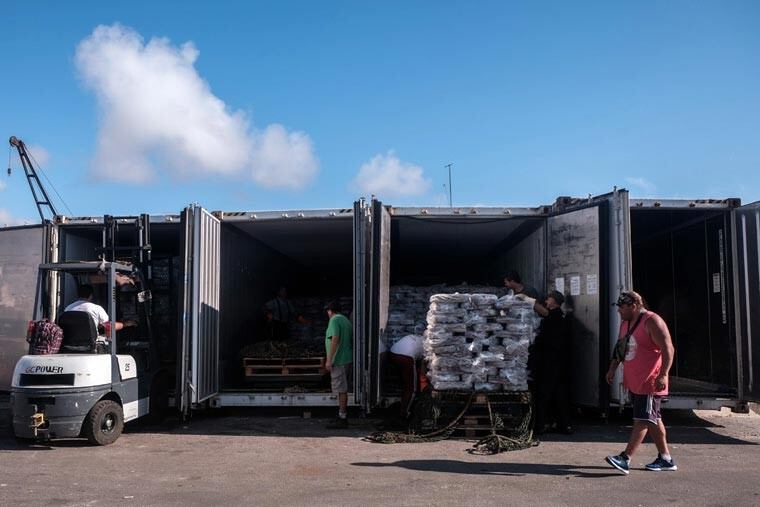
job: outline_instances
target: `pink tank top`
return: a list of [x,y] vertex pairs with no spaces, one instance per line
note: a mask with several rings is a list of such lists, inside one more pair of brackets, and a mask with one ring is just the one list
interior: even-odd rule
[[[624,374],[623,384],[631,392],[637,394],[652,394],[663,396],[668,394],[668,385],[661,391],[655,391],[655,381],[660,372],[662,363],[662,352],[658,345],[654,342],[646,328],[647,321],[655,314],[649,311],[644,311],[641,315],[640,320],[629,340],[625,360],[623,364]],[[635,321],[630,323],[625,321],[621,323],[620,330],[621,340],[628,332],[629,326],[633,326]]]

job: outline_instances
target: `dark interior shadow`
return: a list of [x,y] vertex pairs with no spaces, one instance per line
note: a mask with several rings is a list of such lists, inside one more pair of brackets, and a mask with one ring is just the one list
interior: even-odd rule
[[585,478],[599,478],[617,476],[622,475],[607,466],[590,466],[559,464],[522,463],[477,463],[452,460],[401,460],[390,463],[362,462],[351,463],[353,466],[370,467],[398,467],[416,471],[452,473],[472,475],[522,476],[528,475],[571,476]]

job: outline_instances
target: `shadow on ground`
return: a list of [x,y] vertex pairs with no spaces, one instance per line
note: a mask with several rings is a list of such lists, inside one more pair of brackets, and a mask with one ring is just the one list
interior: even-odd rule
[[[188,421],[170,419],[160,425],[148,425],[136,421],[125,426],[125,433],[259,437],[323,438],[337,436],[361,438],[377,431],[381,418],[364,418],[352,413],[349,429],[329,430],[324,427],[335,415],[335,408],[328,407],[310,409],[295,408],[230,408],[209,410],[197,413]],[[673,411],[665,414],[669,442],[677,444],[758,445],[755,443],[720,434],[722,426],[698,417],[692,411]],[[591,415],[578,415],[574,421],[576,432],[572,435],[546,434],[538,438],[545,442],[600,442],[621,443],[627,440],[631,426],[630,414],[614,412],[606,419]],[[26,441],[16,442],[9,425],[2,425],[0,432],[0,450],[45,450],[54,447],[72,447],[89,445],[84,439],[56,440],[48,444],[31,445]],[[7,421],[9,417],[9,406],[0,402],[0,421]]]
[[398,467],[416,471],[451,473],[469,475],[488,475],[511,476],[537,475],[570,476],[585,478],[596,478],[620,476],[620,473],[614,471],[608,466],[575,466],[566,464],[526,463],[486,463],[468,462],[453,460],[402,460],[389,463],[365,462],[352,463],[353,466],[382,468],[383,467]]

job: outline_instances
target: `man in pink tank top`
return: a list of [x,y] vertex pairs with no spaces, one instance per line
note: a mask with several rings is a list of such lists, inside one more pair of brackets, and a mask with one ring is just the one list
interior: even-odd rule
[[622,319],[617,345],[606,378],[608,385],[612,383],[618,366],[623,363],[623,385],[630,392],[633,409],[633,429],[626,449],[618,455],[607,456],[606,461],[619,471],[627,475],[631,458],[649,432],[658,450],[658,458],[644,467],[651,471],[676,471],[677,467],[670,454],[666,439],[666,430],[661,418],[660,411],[662,397],[668,394],[668,374],[673,361],[674,349],[667,325],[659,315],[644,308],[641,296],[632,290],[621,293],[615,304]]

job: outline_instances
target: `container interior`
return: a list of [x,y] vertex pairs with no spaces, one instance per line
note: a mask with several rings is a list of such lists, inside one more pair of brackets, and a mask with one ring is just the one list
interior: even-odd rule
[[[387,307],[379,309],[378,315],[387,316],[387,324],[382,328],[383,317],[380,318],[382,349],[391,349],[393,344],[408,334],[421,334],[425,328],[430,295],[441,292],[486,292],[501,296],[507,293],[504,283],[504,275],[509,269],[518,271],[524,284],[535,287],[542,294],[545,290],[545,221],[544,217],[465,216],[432,216],[392,215],[390,227],[390,271],[387,290]],[[380,390],[383,397],[394,397],[400,394],[400,373],[380,354]]]
[[439,284],[456,285],[463,284],[503,287],[504,271],[515,268],[521,275],[524,282],[543,292],[545,266],[544,255],[544,218],[497,217],[451,217],[391,216],[390,285],[426,286]]
[[352,318],[353,276],[353,221],[351,216],[330,217],[326,216],[303,219],[276,219],[236,222],[222,222],[220,268],[220,358],[222,365],[222,389],[227,390],[245,390],[275,392],[298,387],[310,392],[329,391],[328,377],[324,376],[320,379],[306,375],[284,375],[280,378],[267,378],[248,374],[242,364],[246,356],[266,357],[264,344],[272,341],[271,330],[265,318],[264,305],[274,298],[279,288],[285,287],[297,314],[307,320],[305,324],[292,319],[289,325],[288,356],[324,356],[324,336],[328,319],[323,306],[330,301],[339,301],[346,316]]
[[737,380],[735,343],[732,338],[733,318],[730,242],[729,212],[725,210],[699,210],[640,209],[632,208],[631,213],[633,287],[641,294],[649,308],[663,317],[670,330],[676,351],[674,364],[671,371],[671,395],[735,394]]

